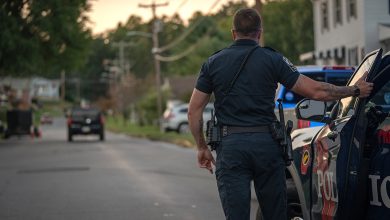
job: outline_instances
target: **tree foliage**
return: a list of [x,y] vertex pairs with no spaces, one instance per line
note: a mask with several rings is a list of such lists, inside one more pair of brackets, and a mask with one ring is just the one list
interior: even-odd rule
[[[250,7],[244,2],[238,2],[228,1],[217,13],[210,15],[205,15],[199,12],[193,14],[186,26],[178,14],[171,17],[166,16],[160,19],[164,25],[159,35],[160,43],[161,47],[176,41],[182,34],[191,29],[191,33],[183,40],[174,47],[159,54],[162,56],[168,57],[180,54],[192,47],[194,48],[188,55],[174,62],[162,62],[162,76],[181,75],[191,75],[197,73],[202,63],[205,59],[216,51],[228,46],[232,43],[231,33],[232,19],[236,10],[245,7]],[[312,2],[305,0],[274,0],[272,1],[267,1],[263,6],[262,14],[264,29],[265,46],[269,46],[279,51],[295,63],[299,65],[299,55],[306,52],[313,50],[314,44],[313,39]],[[139,77],[143,77],[149,74],[153,74],[153,58],[151,53],[152,47],[151,39],[139,36],[126,36],[127,32],[136,31],[151,32],[153,23],[152,21],[144,22],[138,17],[131,16],[128,20],[126,24],[118,26],[116,30],[112,31],[109,35],[110,42],[116,42],[123,40],[135,43],[126,51],[126,57],[132,64],[131,72]]]
[[[125,49],[125,59],[130,65],[130,73],[138,79],[153,80],[154,69],[151,38],[129,34],[129,32],[152,32],[153,21],[143,21],[140,16],[130,15],[127,21],[119,24],[112,30],[97,36],[92,36],[90,31],[86,27],[88,20],[86,13],[90,8],[89,0],[55,0],[45,1],[23,0],[1,0],[0,5],[0,75],[43,75],[51,77],[57,77],[61,71],[65,70],[69,79],[67,93],[72,100],[79,95],[91,99],[96,99],[109,93],[110,73],[110,67],[119,65],[118,59],[119,49],[115,43],[122,42],[130,43]],[[236,10],[243,7],[252,7],[243,1],[230,1],[214,14],[204,14],[200,12],[195,12],[187,23],[177,14],[159,18],[162,25],[159,34],[160,48],[177,41],[174,47],[164,51],[160,55],[166,57],[175,56],[189,50],[187,55],[173,62],[161,62],[162,77],[177,75],[196,75],[205,59],[216,51],[228,46],[232,43],[231,34],[232,19]],[[269,46],[279,51],[296,64],[299,64],[299,54],[313,50],[314,44],[313,39],[312,2],[307,0],[268,0],[263,4],[262,13],[264,32],[265,46]],[[180,37],[187,32],[190,33],[179,42]]]
[[262,15],[264,22],[264,33],[265,45],[274,48],[282,53],[294,63],[299,64],[299,55],[306,52],[312,51],[314,48],[313,15],[312,10],[312,5],[311,1],[303,0],[294,0],[284,1],[278,0],[280,1],[271,1],[264,5]]
[[89,44],[91,40],[91,33],[84,25],[89,21],[85,14],[89,9],[88,0],[57,0],[45,1],[23,0],[3,0],[0,4],[0,75],[41,75],[58,76],[61,70],[69,71],[76,69],[84,64]]

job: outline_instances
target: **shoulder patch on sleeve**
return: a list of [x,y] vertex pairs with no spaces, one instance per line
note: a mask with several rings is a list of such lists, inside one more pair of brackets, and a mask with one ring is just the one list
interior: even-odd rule
[[292,71],[297,72],[298,72],[297,68],[285,57],[283,55],[283,61],[289,66]]

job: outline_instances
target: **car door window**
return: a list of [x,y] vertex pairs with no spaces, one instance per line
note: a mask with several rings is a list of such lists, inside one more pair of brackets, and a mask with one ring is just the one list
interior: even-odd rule
[[[352,86],[355,85],[358,80],[363,76],[366,71],[369,72],[376,59],[378,55],[378,53],[374,53],[365,59],[365,60],[359,67],[355,74],[348,84],[348,86]],[[340,104],[339,118],[340,117],[344,117],[353,115],[355,112],[355,106],[357,99],[356,97],[350,97],[341,99]]]
[[188,112],[188,108],[182,108],[184,109],[180,109],[179,112],[182,113],[187,113]]
[[376,106],[380,106],[385,109],[389,109],[390,105],[390,81],[389,81],[375,94],[369,102],[368,105],[373,104]]

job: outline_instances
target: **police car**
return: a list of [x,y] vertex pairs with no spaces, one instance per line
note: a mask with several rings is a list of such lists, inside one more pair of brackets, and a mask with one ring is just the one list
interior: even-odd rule
[[[318,81],[327,82],[335,85],[342,86],[346,85],[346,84],[354,71],[354,67],[344,66],[298,66],[297,68],[300,73]],[[283,103],[284,111],[286,120],[290,120],[293,121],[294,128],[304,128],[309,127],[320,126],[324,123],[312,122],[305,120],[297,120],[294,109],[296,104],[303,99],[303,97],[286,88],[282,85],[279,85],[276,95],[276,99],[282,99]],[[278,117],[278,110],[279,109],[275,108],[275,113]],[[330,107],[333,103],[328,103]],[[277,103],[274,105],[277,106]]]
[[[339,100],[328,115],[327,110],[327,103],[306,99],[301,100],[295,108],[298,119],[314,122],[325,122],[324,126],[294,130],[292,134],[294,161],[286,170],[288,201],[288,219],[361,219],[386,220],[390,219],[390,67],[390,52],[382,57],[382,50],[379,49],[368,54],[349,80],[347,85],[354,85],[359,78],[368,70],[367,81],[374,82],[374,88],[372,93],[368,98],[364,99],[349,97]],[[258,211],[257,219],[262,219],[261,207]]]

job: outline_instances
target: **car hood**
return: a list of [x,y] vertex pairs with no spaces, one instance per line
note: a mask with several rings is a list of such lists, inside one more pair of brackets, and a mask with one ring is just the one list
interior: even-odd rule
[[313,139],[322,127],[323,126],[318,126],[316,127],[305,128],[299,129],[295,129],[291,134],[292,143],[293,149],[298,148],[296,147],[301,147],[305,145],[310,144]]

